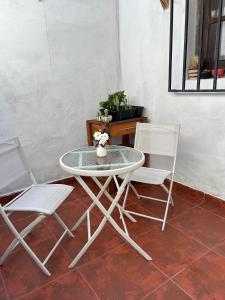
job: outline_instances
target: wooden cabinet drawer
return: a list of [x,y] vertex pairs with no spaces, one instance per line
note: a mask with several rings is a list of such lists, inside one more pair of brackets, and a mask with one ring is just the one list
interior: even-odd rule
[[131,134],[135,133],[136,127],[136,122],[129,122],[128,124],[128,122],[124,124],[116,124],[111,127],[111,135],[114,136],[119,136]]

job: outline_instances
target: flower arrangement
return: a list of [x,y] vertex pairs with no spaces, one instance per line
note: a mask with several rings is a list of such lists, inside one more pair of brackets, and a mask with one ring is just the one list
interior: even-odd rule
[[98,131],[94,132],[93,137],[95,146],[97,147],[98,146],[104,147],[108,141],[109,139],[109,135],[105,130],[103,131]]

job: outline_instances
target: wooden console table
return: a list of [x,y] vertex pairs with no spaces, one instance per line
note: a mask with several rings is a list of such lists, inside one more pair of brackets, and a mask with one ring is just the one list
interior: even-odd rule
[[[141,118],[136,118],[120,121],[118,121],[107,123],[100,122],[96,120],[87,120],[86,123],[87,133],[87,137],[88,145],[91,146],[93,145],[93,135],[95,131],[106,129],[110,136],[109,144],[112,144],[112,137],[116,137],[121,136],[122,138],[122,145],[127,146],[133,146],[130,142],[129,135],[131,134],[135,134],[136,128],[136,124],[139,122],[143,123],[147,123],[148,121],[147,117],[139,117]],[[112,192],[116,190],[116,188],[113,182],[111,182],[109,186],[109,191]],[[145,162],[144,166],[148,166],[149,164],[149,156],[145,154]]]
[[95,131],[101,130],[105,129],[109,133],[111,138],[110,137],[109,144],[113,143],[112,142],[112,137],[116,137],[121,136],[122,138],[122,145],[127,146],[131,146],[129,138],[130,133],[131,134],[135,134],[136,126],[137,123],[139,122],[143,123],[147,123],[148,121],[147,117],[139,117],[141,118],[136,118],[120,121],[118,121],[107,123],[100,122],[96,120],[87,120],[86,122],[87,132],[87,136],[88,144],[89,146],[93,145],[93,135]]

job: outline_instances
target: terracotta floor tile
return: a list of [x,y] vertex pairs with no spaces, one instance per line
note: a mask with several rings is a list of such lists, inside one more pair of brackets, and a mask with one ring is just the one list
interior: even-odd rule
[[[100,256],[114,248],[119,246],[123,244],[124,240],[121,238],[114,232],[109,224],[106,224],[102,231],[78,263],[77,265],[83,264]],[[65,250],[70,256],[72,261],[87,241],[87,226],[85,221],[74,233],[74,238],[72,239],[69,237],[65,237],[65,239],[62,243],[62,245]],[[99,224],[100,220],[94,216],[91,218],[92,230],[91,229],[92,234]]]
[[225,201],[223,201],[214,197],[207,195],[206,194],[205,199],[204,203],[199,207],[202,207],[224,218],[225,218]]
[[[22,295],[27,293],[33,289],[37,288],[46,283],[53,280],[58,276],[63,273],[68,271],[68,267],[70,260],[65,252],[62,247],[59,246],[54,253],[46,265],[46,266],[52,275],[51,277],[46,276],[33,261],[24,249],[21,248],[10,255],[5,262],[3,267],[1,268],[3,277],[10,297],[14,298]],[[56,240],[46,240],[34,245],[33,250],[40,259],[43,260],[49,252],[53,246]]]
[[197,239],[207,246],[212,247],[221,242],[225,239],[224,233],[225,225],[225,220],[220,217],[215,215],[204,209],[196,207],[182,215],[168,222],[176,228],[183,231],[193,237]]
[[197,262],[192,265],[177,276],[174,280],[181,286],[191,295],[196,299],[213,300],[211,299],[219,300],[223,300],[225,297],[225,259],[222,257],[215,254],[211,252],[204,256]]
[[189,296],[181,289],[175,284],[172,282],[170,281],[161,287],[156,291],[148,296],[143,299],[145,300],[185,300],[189,300],[193,299]]
[[201,192],[184,186],[174,183],[173,190],[173,195],[175,199],[182,199],[189,202],[193,203],[194,205],[203,203],[204,201],[204,194]]
[[38,290],[28,294],[21,298],[21,300],[54,300],[58,299],[65,300],[73,300],[77,299],[82,300],[91,300],[98,299],[94,293],[84,280],[80,274],[76,271],[73,272],[65,275]]
[[148,293],[166,280],[166,277],[155,268],[151,261],[147,261],[127,245],[115,249],[106,255],[91,262],[81,267],[80,270],[94,289],[100,298],[109,300],[114,299],[139,299]]
[[187,236],[175,229],[168,225],[163,232],[158,228],[154,229],[149,233],[147,233],[136,240],[139,245],[144,249],[152,256],[154,264],[155,264],[165,273],[169,276],[172,276],[196,259],[206,252],[207,248],[196,242]]
[[9,299],[4,286],[2,272],[1,274],[1,269],[0,271],[0,300],[5,300]]
[[225,258],[225,241],[213,249],[213,253],[214,252],[218,254],[223,255]]

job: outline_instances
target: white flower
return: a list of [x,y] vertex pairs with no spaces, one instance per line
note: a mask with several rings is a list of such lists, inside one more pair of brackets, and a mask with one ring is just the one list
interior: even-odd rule
[[100,145],[104,147],[108,140],[109,140],[109,136],[108,133],[104,132],[103,133],[100,131],[96,131],[95,133],[94,131],[93,137],[95,141],[95,145],[98,146],[96,145]]
[[101,132],[97,131],[96,131],[93,136],[95,137],[93,138],[97,141],[99,141],[101,138]]
[[110,136],[106,133],[102,133],[104,134],[101,134],[101,139],[105,139],[103,140],[108,141],[109,137]]

